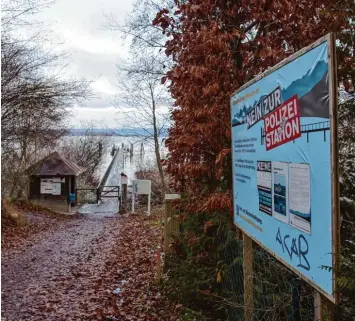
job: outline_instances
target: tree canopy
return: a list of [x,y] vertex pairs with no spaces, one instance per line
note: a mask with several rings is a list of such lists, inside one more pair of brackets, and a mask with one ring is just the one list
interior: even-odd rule
[[230,147],[231,141],[229,100],[232,93],[255,76],[329,32],[337,32],[338,77],[339,81],[355,80],[355,60],[353,52],[355,29],[354,20],[355,4],[352,0],[338,1],[311,1],[243,0],[227,1],[223,0],[209,1],[175,1],[175,5],[162,9],[156,16],[152,24],[162,28],[166,38],[165,53],[173,59],[173,65],[162,82],[169,80],[170,91],[175,101],[175,109],[172,113],[172,125],[169,138],[166,143],[169,149],[168,170],[175,180],[175,187],[184,189],[189,195],[190,205],[193,209],[231,209],[231,194],[232,184]]

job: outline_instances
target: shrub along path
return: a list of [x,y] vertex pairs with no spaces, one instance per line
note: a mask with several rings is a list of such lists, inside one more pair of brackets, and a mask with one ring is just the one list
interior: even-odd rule
[[90,215],[83,215],[69,219],[57,218],[39,213],[24,213],[30,221],[31,227],[27,233],[16,235],[16,229],[12,227],[12,233],[3,232],[2,247],[2,320],[178,320],[176,309],[163,295],[154,280],[156,269],[156,249],[161,243],[161,226],[158,219],[135,216],[124,217],[120,216],[109,217]]

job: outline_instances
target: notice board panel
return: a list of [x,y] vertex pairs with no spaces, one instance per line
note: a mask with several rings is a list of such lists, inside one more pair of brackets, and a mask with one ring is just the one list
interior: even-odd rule
[[231,96],[231,119],[232,133],[234,222],[244,232],[335,303],[335,270],[324,267],[334,268],[338,261],[339,197],[337,143],[337,96],[334,52],[335,45],[334,36],[330,34],[285,60],[245,85]]
[[132,188],[134,193],[139,194],[147,195],[151,193],[151,180],[141,180],[137,179],[132,181]]

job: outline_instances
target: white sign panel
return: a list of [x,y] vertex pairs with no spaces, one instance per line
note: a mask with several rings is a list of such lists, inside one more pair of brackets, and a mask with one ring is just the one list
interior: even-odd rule
[[61,178],[47,178],[45,179],[41,178],[40,187],[40,193],[42,194],[61,195],[61,182],[62,182]]
[[121,183],[122,185],[127,184],[127,177],[125,176],[121,176]]
[[310,175],[310,168],[309,164],[302,164],[290,163],[289,170],[289,183],[290,187],[289,194],[289,200],[290,224],[295,227],[309,234],[311,233],[311,205],[310,188],[311,184]]
[[41,179],[40,189],[40,193],[43,194],[52,194],[52,193],[53,188],[52,179]]
[[149,180],[133,180],[132,186],[133,190],[133,192],[137,194],[146,195],[150,194],[151,190],[151,181]]
[[135,198],[135,194],[148,195],[148,215],[150,215],[151,192],[151,181],[149,180],[133,180],[132,183],[132,212],[134,212]]
[[165,200],[176,200],[181,198],[180,194],[165,194]]
[[59,182],[60,183],[56,182],[53,182],[52,185],[52,195],[61,195],[61,183]]

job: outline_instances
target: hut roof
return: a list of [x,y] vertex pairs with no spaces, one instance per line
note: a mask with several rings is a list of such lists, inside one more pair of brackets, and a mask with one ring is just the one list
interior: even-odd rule
[[30,166],[26,170],[26,172],[31,175],[48,176],[60,175],[63,176],[68,176],[72,175],[77,176],[84,172],[85,169],[62,156],[58,152],[54,152],[36,163]]

